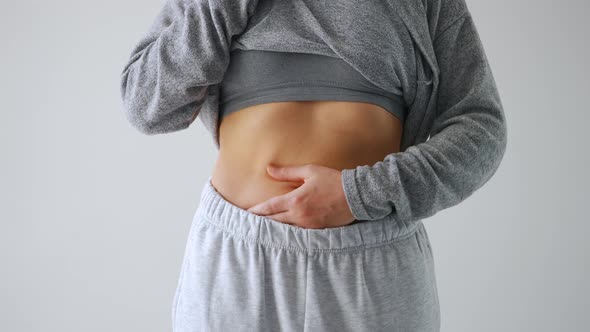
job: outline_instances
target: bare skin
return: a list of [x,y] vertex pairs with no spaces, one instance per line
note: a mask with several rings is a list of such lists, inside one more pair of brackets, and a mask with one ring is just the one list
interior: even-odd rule
[[[347,168],[354,168],[358,165],[372,165],[390,153],[399,151],[403,124],[399,119],[381,107],[371,103],[339,101],[290,101],[268,103],[251,106],[230,114],[222,119],[219,130],[220,150],[212,175],[212,184],[225,199],[234,205],[255,214],[264,215],[277,221],[306,228],[323,228],[343,226],[351,223],[355,220],[346,202],[340,178],[340,170]],[[268,166],[286,167],[273,172],[268,170]]]

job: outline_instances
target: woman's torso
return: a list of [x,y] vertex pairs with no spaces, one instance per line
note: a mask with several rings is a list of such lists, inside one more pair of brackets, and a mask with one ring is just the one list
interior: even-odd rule
[[403,124],[396,116],[377,105],[365,102],[323,101],[294,101],[265,103],[247,107],[226,116],[221,120],[219,131],[220,148],[211,179],[213,185],[222,196],[231,203],[243,209],[247,209],[272,197],[284,194],[298,187],[302,183],[273,179],[265,169],[270,164],[281,166],[306,164],[311,163],[337,169],[354,168],[359,165],[371,165],[384,159],[387,154],[399,151]]

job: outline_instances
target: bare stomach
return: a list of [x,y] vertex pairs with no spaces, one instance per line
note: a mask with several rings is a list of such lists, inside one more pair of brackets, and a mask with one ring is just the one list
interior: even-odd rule
[[268,103],[251,106],[229,114],[222,119],[219,129],[219,152],[210,182],[227,201],[245,210],[272,197],[284,194],[297,188],[303,183],[273,179],[265,169],[270,164],[279,166],[300,165],[311,163],[340,170],[361,165],[372,165],[390,153],[399,151],[403,124],[399,119],[381,107],[370,103],[339,101],[290,101]]

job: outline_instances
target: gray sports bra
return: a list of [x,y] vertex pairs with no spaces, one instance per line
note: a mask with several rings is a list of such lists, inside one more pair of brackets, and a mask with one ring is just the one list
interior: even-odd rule
[[369,82],[357,71],[342,59],[315,54],[253,50],[234,49],[231,54],[231,60],[220,87],[220,118],[246,107],[263,103],[285,101],[320,100],[353,101],[369,102],[382,107],[404,122],[407,108],[402,96],[384,90]]

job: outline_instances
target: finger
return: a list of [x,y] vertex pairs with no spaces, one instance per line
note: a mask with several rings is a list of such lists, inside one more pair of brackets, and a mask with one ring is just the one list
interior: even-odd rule
[[293,219],[291,211],[283,211],[285,212],[275,213],[277,214],[267,215],[266,217],[276,221],[294,226],[298,225],[296,223],[292,221]]
[[283,180],[294,181],[305,181],[306,179],[311,177],[313,172],[316,165],[310,164],[304,164],[306,165],[284,166],[275,166],[271,165],[267,166],[267,170],[270,175],[274,178]]
[[288,210],[289,204],[289,200],[291,199],[293,191],[292,191],[285,194],[277,196],[272,197],[267,200],[260,203],[248,209],[247,211],[260,215],[268,215],[282,212]]

